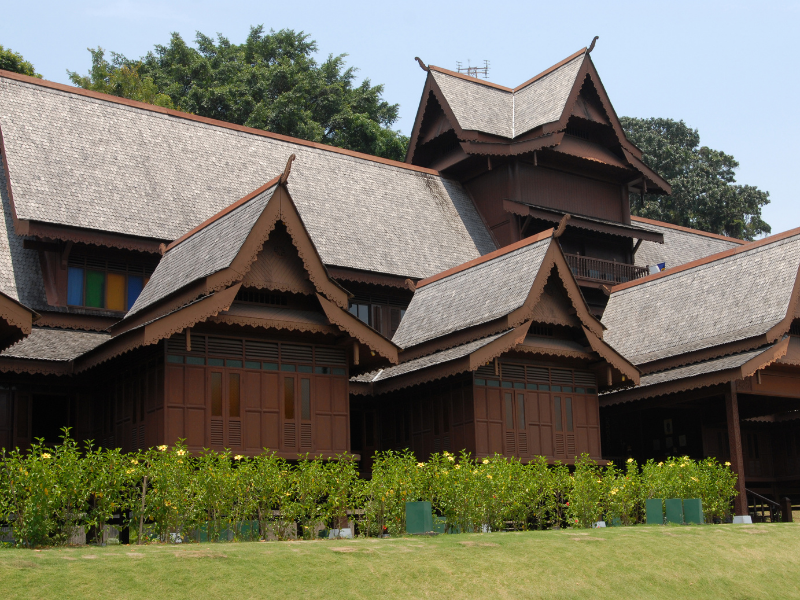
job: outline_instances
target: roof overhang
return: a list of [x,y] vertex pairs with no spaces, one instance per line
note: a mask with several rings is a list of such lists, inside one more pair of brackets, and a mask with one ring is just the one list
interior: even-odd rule
[[[641,227],[619,223],[582,215],[570,214],[570,219],[566,225],[607,234],[630,238],[641,239],[663,244],[664,242],[663,234],[651,231]],[[525,203],[515,200],[503,199],[503,208],[510,213],[556,223],[561,221],[567,212],[549,208]]]

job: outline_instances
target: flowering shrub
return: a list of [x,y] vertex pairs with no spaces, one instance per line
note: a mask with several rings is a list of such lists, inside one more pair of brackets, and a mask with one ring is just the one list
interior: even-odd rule
[[112,516],[121,514],[140,542],[153,538],[164,542],[192,539],[203,533],[208,540],[312,537],[320,527],[342,528],[358,512],[360,534],[405,533],[405,502],[427,500],[445,521],[449,532],[560,527],[589,527],[599,519],[629,525],[642,521],[647,498],[701,498],[707,520],[728,518],[737,480],[729,467],[709,458],[697,461],[684,457],[640,466],[630,458],[622,467],[610,464],[602,468],[584,454],[572,468],[559,463],[550,466],[543,456],[526,464],[499,456],[476,459],[467,454],[437,453],[423,464],[409,451],[376,453],[371,480],[359,480],[354,457],[344,454],[331,461],[306,456],[290,463],[270,452],[252,457],[209,451],[193,457],[183,443],[129,454],[88,446],[82,452],[66,432],[62,443],[52,448],[36,442],[27,452],[14,451],[0,455],[0,520],[12,525],[17,545],[32,546],[64,543],[82,527],[101,533]]

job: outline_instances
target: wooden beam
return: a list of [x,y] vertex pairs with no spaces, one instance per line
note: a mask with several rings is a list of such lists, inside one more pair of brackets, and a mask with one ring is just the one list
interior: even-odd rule
[[748,514],[747,509],[746,487],[744,473],[744,465],[742,448],[737,393],[734,380],[725,385],[725,396],[726,412],[732,469],[737,474],[737,482],[736,487],[738,494],[735,500],[735,514],[740,516]]

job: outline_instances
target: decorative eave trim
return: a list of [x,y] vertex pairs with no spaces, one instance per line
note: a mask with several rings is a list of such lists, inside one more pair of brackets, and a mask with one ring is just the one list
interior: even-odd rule
[[508,332],[495,340],[465,356],[385,380],[370,383],[372,395],[379,395],[420,384],[441,379],[462,373],[475,371],[478,367],[511,350],[525,339],[531,322],[522,325]]
[[4,293],[0,292],[0,315],[9,325],[18,329],[24,335],[30,335],[33,322],[37,321],[40,317],[40,315]]
[[53,361],[34,359],[27,359],[11,357],[0,357],[0,372],[11,372],[19,374],[54,375],[71,375],[73,372],[73,361]]
[[260,318],[256,317],[247,317],[239,315],[219,314],[210,318],[209,320],[217,323],[221,323],[245,326],[256,328],[294,331],[332,335],[336,335],[340,333],[339,328],[330,325],[273,319]]
[[227,289],[220,291],[149,323],[126,332],[113,338],[89,352],[76,359],[76,365],[75,372],[81,372],[117,356],[141,346],[150,345],[192,326],[199,322],[204,321],[216,316],[222,311],[228,310],[233,302],[241,284],[237,284]]
[[329,321],[358,341],[385,358],[392,364],[398,364],[399,360],[398,356],[400,350],[397,346],[353,315],[335,304],[317,292],[317,298]]
[[636,387],[626,390],[606,395],[600,398],[600,407],[608,406],[688,391],[692,390],[745,379],[757,371],[767,367],[780,359],[788,352],[789,338],[785,338],[751,359],[739,367],[694,376],[662,383],[641,387]]
[[620,354],[591,331],[584,326],[582,328],[587,339],[592,349],[603,359],[612,366],[635,385],[639,385],[640,381],[640,371]]
[[663,192],[666,194],[672,194],[672,189],[671,185],[654,171],[647,166],[643,161],[638,158],[627,148],[623,144],[622,149],[625,156],[632,166],[638,170]]
[[34,236],[44,239],[52,239],[112,248],[158,254],[160,245],[168,240],[163,240],[148,238],[140,238],[123,234],[106,231],[83,229],[69,226],[30,220],[18,219],[15,223],[15,232],[22,236]]

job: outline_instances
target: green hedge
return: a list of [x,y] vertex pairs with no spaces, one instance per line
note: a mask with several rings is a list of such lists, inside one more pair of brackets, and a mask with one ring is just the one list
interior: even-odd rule
[[646,498],[702,498],[707,521],[727,518],[734,497],[736,475],[712,459],[694,461],[684,457],[640,466],[631,459],[622,468],[612,465],[601,467],[584,454],[572,469],[562,464],[548,465],[543,457],[528,464],[498,456],[477,461],[463,453],[459,456],[445,452],[433,455],[427,463],[418,462],[411,452],[383,452],[375,454],[371,480],[360,480],[353,456],[343,455],[334,460],[306,459],[290,463],[268,451],[254,458],[209,451],[193,457],[182,443],[130,454],[89,446],[81,450],[73,439],[67,437],[55,448],[36,443],[27,452],[14,451],[0,455],[0,520],[11,524],[18,545],[35,546],[64,543],[81,525],[101,530],[114,514],[127,514],[127,524],[137,533],[143,523],[149,536],[164,541],[189,536],[201,529],[208,540],[227,539],[231,530],[237,539],[260,538],[269,535],[284,539],[298,534],[309,539],[320,523],[336,527],[357,515],[360,534],[375,535],[387,530],[395,535],[404,532],[405,501],[429,500],[453,531],[480,531],[486,524],[494,530],[563,527],[588,527],[598,519],[633,524],[643,521]]

